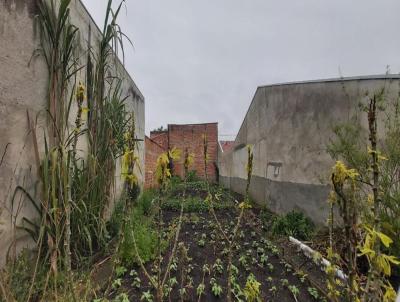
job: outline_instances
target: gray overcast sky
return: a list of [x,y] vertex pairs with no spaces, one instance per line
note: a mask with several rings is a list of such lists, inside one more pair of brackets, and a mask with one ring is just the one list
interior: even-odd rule
[[[240,126],[257,86],[280,82],[338,77],[340,68],[343,76],[349,76],[385,73],[388,64],[392,73],[400,72],[400,0],[201,0],[127,0],[119,22],[123,30],[133,41],[136,50],[126,47],[126,67],[146,99],[146,133],[155,128],[168,123],[184,123],[219,122],[219,134],[236,134]],[[96,21],[102,27],[107,0],[82,0]]]

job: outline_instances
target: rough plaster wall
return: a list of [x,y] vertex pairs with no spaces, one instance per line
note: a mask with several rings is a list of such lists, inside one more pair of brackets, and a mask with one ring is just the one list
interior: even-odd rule
[[[17,223],[24,216],[30,218],[34,217],[34,212],[31,206],[24,199],[22,195],[16,194],[14,206],[11,206],[11,198],[16,186],[20,185],[27,189],[33,196],[37,197],[39,190],[37,178],[32,136],[27,123],[27,109],[31,117],[37,124],[36,129],[40,151],[43,152],[43,133],[46,123],[44,110],[46,105],[46,92],[48,80],[47,68],[42,58],[31,59],[35,49],[39,48],[38,35],[35,31],[34,22],[34,16],[37,12],[35,8],[35,0],[0,0],[0,142],[0,159],[7,147],[0,170],[0,267],[4,265],[6,253],[12,241],[13,236],[11,218],[11,214],[19,213]],[[96,52],[96,42],[100,36],[98,29],[79,0],[72,0],[71,5],[71,22],[80,28],[80,53],[85,60],[86,56],[85,52],[90,37],[91,45]],[[144,139],[144,112],[145,108],[144,98],[133,81],[120,63],[117,63],[118,74],[124,78],[123,85],[123,96],[127,96],[127,108],[135,112],[137,134],[139,138]],[[24,232],[16,234],[19,238],[16,250],[32,244]],[[117,163],[115,198],[117,198],[122,186],[120,175],[120,164]],[[139,143],[139,155],[143,172],[144,156],[144,143]],[[69,123],[73,128],[75,107],[73,108]],[[81,149],[85,149],[86,142],[81,138],[79,145]],[[137,170],[141,185],[145,177]],[[85,79],[84,70],[78,75],[78,79]]]
[[[258,88],[237,136],[234,151],[221,153],[220,166],[220,173],[224,184],[241,193],[243,186],[243,182],[246,176],[244,168],[247,160],[245,144],[252,144],[254,149],[254,162],[253,175],[259,178],[253,186],[252,197],[260,203],[266,203],[274,210],[278,212],[287,212],[294,208],[300,209],[308,214],[317,222],[321,223],[325,221],[325,213],[327,186],[333,162],[326,150],[329,139],[333,137],[332,128],[340,121],[347,120],[355,111],[360,101],[365,98],[368,91],[371,95],[386,85],[389,99],[397,98],[399,89],[398,76],[393,80],[373,79],[362,79],[296,83],[267,86]],[[367,121],[364,114],[361,120],[362,127],[367,130]]]
[[[33,26],[34,0],[24,2],[20,1],[2,1],[0,5],[0,126],[0,155],[6,150],[0,170],[0,220],[0,266],[4,265],[6,252],[12,240],[11,215],[20,212],[20,214],[31,218],[33,211],[29,203],[25,203],[22,195],[18,194],[15,199],[14,208],[11,204],[11,198],[16,185],[20,185],[26,188],[32,193],[37,189],[35,171],[32,137],[29,132],[27,120],[27,110],[29,109],[31,118],[39,117],[38,124],[44,125],[43,115],[38,115],[45,107],[45,95],[47,80],[47,68],[42,60],[34,60],[28,65],[34,50],[38,46]],[[42,136],[38,129],[38,138]],[[16,235],[25,235],[21,233]]]

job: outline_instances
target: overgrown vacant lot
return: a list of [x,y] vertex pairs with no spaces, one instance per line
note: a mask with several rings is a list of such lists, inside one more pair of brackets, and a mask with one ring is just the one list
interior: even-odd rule
[[[226,301],[227,291],[229,252],[229,243],[222,232],[232,238],[240,215],[237,203],[242,197],[233,195],[227,191],[217,187],[212,188],[217,199],[214,203],[216,218],[212,215],[207,198],[207,184],[205,182],[175,183],[161,201],[162,214],[162,270],[158,270],[157,251],[158,210],[156,199],[160,197],[155,192],[147,192],[139,199],[132,216],[133,233],[125,232],[125,238],[120,251],[122,262],[116,269],[117,276],[109,285],[107,299],[121,301],[155,301],[157,293],[149,278],[153,278],[157,282],[158,278],[162,279],[166,273],[163,289],[165,301]],[[283,259],[281,248],[270,239],[265,226],[253,211],[260,211],[254,208],[245,210],[232,247],[231,285],[233,301],[322,301],[321,295],[309,282],[305,273],[296,270]],[[183,205],[182,224],[179,223],[181,205]],[[139,265],[140,261],[146,262],[144,265],[149,275]],[[180,233],[176,240],[176,232],[180,225]],[[136,251],[140,254],[141,261],[137,256]],[[171,263],[168,271],[169,258]]]

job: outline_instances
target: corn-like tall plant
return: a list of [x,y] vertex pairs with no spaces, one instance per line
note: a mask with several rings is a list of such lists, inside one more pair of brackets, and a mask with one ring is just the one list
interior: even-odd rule
[[[39,8],[38,22],[40,30],[41,44],[40,54],[44,57],[48,67],[49,81],[47,98],[48,104],[47,108],[49,124],[49,145],[45,137],[45,156],[40,171],[40,175],[43,187],[41,201],[37,203],[31,198],[30,199],[39,213],[41,218],[40,227],[26,219],[23,221],[29,223],[24,227],[35,233],[39,248],[38,260],[36,264],[37,269],[41,255],[49,263],[51,272],[54,277],[54,288],[57,292],[57,275],[59,268],[66,267],[69,273],[71,267],[69,238],[70,230],[69,224],[71,199],[70,180],[70,165],[71,161],[70,144],[68,137],[68,118],[71,105],[74,98],[74,93],[70,93],[69,87],[75,85],[75,76],[79,69],[75,52],[78,29],[70,23],[69,8],[70,0],[61,0],[57,5],[53,0],[49,1],[40,0],[38,4]],[[32,286],[27,298],[30,298]],[[35,279],[36,269],[32,278]]]
[[[105,223],[107,209],[113,196],[114,183],[116,167],[116,159],[124,153],[125,140],[124,135],[129,125],[130,117],[125,107],[126,96],[122,96],[122,79],[118,77],[118,64],[117,53],[119,47],[123,49],[122,39],[123,35],[116,21],[122,2],[114,13],[112,9],[112,1],[110,0],[107,7],[105,23],[102,38],[99,42],[98,49],[88,49],[87,84],[85,91],[81,91],[80,96],[77,101],[78,105],[78,112],[75,131],[67,139],[73,143],[72,154],[73,159],[71,165],[73,169],[69,188],[71,195],[70,199],[73,204],[71,212],[72,256],[76,264],[83,257],[89,256],[96,250],[105,245],[107,234]],[[86,158],[78,157],[76,152],[77,138],[87,132],[89,152]],[[83,120],[87,112],[87,129],[82,129],[78,126],[84,126]],[[82,106],[83,99],[87,99],[87,108]]]
[[[88,85],[87,89],[80,83],[75,94],[77,72],[82,69],[75,54],[78,30],[70,21],[70,0],[39,0],[38,22],[41,40],[41,48],[38,52],[45,58],[49,70],[48,103],[47,107],[49,126],[49,136],[44,135],[44,157],[39,171],[42,183],[42,192],[39,202],[22,189],[37,211],[40,218],[39,224],[24,217],[24,227],[37,243],[39,251],[31,287],[27,299],[30,299],[38,265],[42,264],[50,266],[49,274],[43,292],[51,284],[57,297],[58,283],[58,273],[65,270],[70,277],[72,263],[77,264],[81,256],[90,256],[93,250],[103,245],[106,238],[105,211],[110,202],[115,175],[116,158],[121,156],[124,152],[125,141],[124,134],[130,126],[130,118],[125,108],[125,99],[122,95],[122,80],[116,76],[109,78],[108,74],[117,74],[117,69],[112,69],[117,63],[118,44],[122,49],[122,34],[116,21],[121,5],[114,13],[111,8],[112,0],[108,3],[105,26],[94,68],[90,60],[94,56],[92,50],[88,50],[88,59],[87,74],[91,75],[87,80]],[[78,140],[86,131],[84,124],[84,114],[89,111],[88,129],[89,153],[87,159],[78,156]],[[71,108],[76,100],[78,112],[75,118],[75,129],[70,129],[69,124]],[[85,93],[87,97],[88,108],[84,107]]]
[[65,136],[68,129],[68,119],[71,102],[71,98],[69,92],[69,84],[79,69],[75,52],[78,28],[71,24],[69,20],[70,16],[70,12],[69,7],[71,0],[62,0],[57,3],[53,0],[48,1],[44,0],[39,0],[39,10],[38,21],[40,29],[41,45],[40,52],[45,59],[48,67],[49,75],[48,100],[48,107],[50,131],[50,145],[55,146],[64,142]]
[[123,1],[119,5],[115,11],[112,10],[112,0],[108,2],[102,37],[98,45],[98,52],[90,50],[88,54],[87,71],[87,87],[88,119],[87,123],[89,147],[87,159],[81,161],[81,168],[75,176],[75,198],[77,211],[73,213],[75,232],[76,236],[73,241],[77,252],[76,257],[87,256],[97,249],[105,245],[107,234],[105,222],[106,218],[106,212],[114,195],[114,190],[116,166],[116,159],[122,156],[125,151],[126,140],[124,136],[128,131],[131,116],[127,113],[125,106],[126,97],[122,97],[122,80],[118,75],[118,64],[117,56],[120,49],[124,52],[123,43],[124,34],[120,30],[117,20]]

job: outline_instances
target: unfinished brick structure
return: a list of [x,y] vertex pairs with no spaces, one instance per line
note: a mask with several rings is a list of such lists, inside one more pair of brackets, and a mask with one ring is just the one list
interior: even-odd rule
[[233,149],[234,145],[235,142],[233,141],[226,141],[223,140],[219,141],[221,151],[223,152],[227,152]]
[[217,169],[218,145],[218,123],[206,123],[200,124],[168,125],[167,130],[150,132],[150,138],[146,137],[145,144],[145,188],[157,186],[154,177],[157,158],[161,153],[173,148],[181,149],[182,155],[180,160],[173,162],[172,167],[172,171],[174,175],[184,177],[184,169],[183,164],[185,152],[194,153],[194,162],[190,170],[194,170],[199,177],[204,179],[205,177],[203,138],[206,134],[208,143],[207,146],[208,159],[207,170],[207,176],[208,180],[215,182],[218,176]]
[[168,150],[168,130],[163,130],[159,131],[151,131],[150,135],[150,139],[155,143],[165,150]]
[[154,187],[157,185],[155,178],[156,163],[159,155],[164,152],[168,148],[164,148],[155,141],[150,138],[146,136],[145,139],[145,188],[149,188]]

